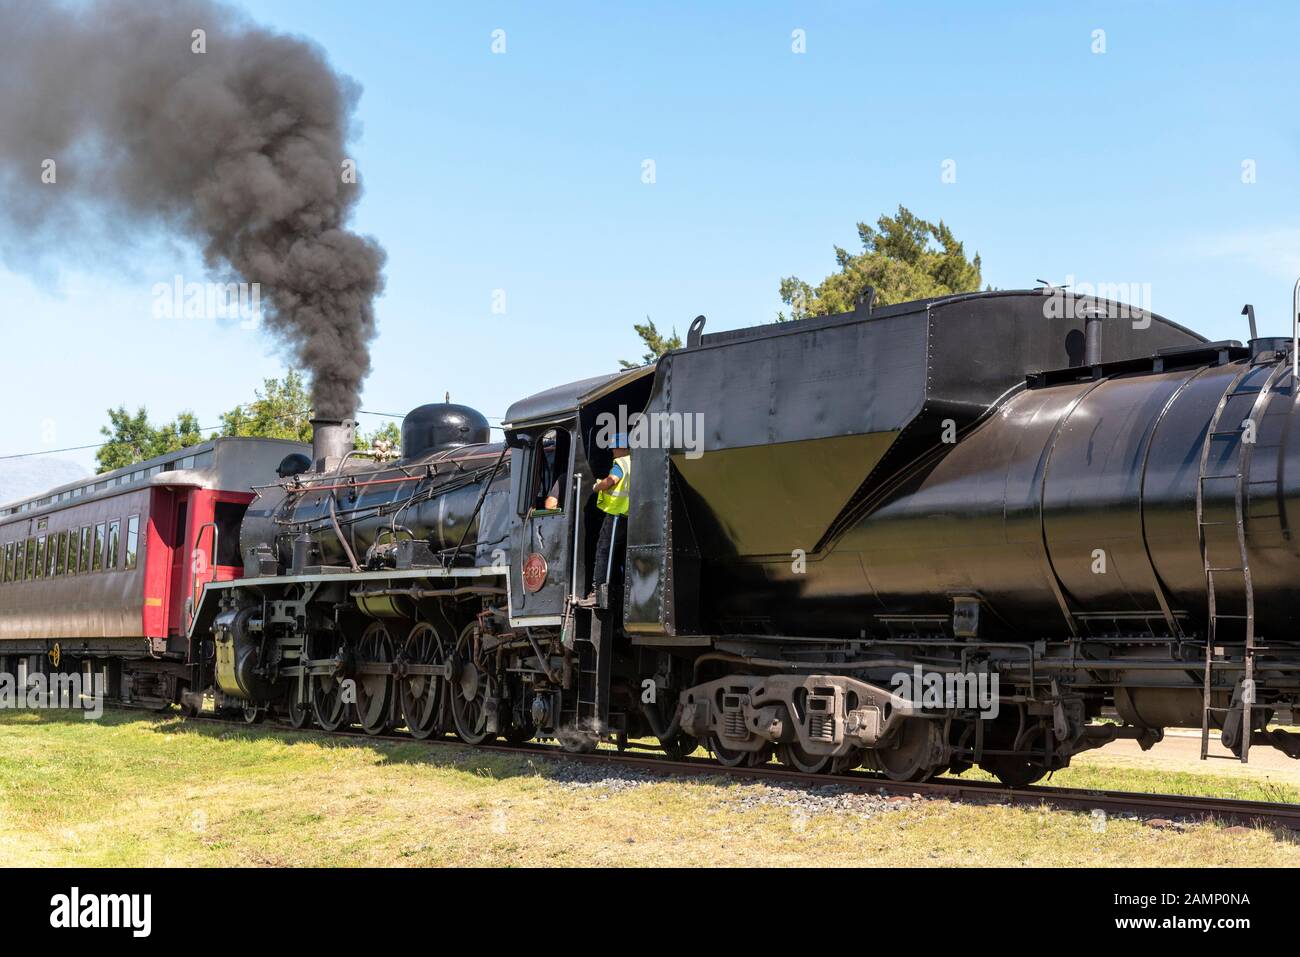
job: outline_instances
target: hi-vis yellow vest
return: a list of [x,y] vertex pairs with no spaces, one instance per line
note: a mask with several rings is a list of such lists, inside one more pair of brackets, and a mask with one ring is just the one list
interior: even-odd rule
[[600,510],[612,515],[628,515],[630,498],[630,455],[617,458],[614,463],[622,469],[623,476],[609,489],[598,493],[597,505]]

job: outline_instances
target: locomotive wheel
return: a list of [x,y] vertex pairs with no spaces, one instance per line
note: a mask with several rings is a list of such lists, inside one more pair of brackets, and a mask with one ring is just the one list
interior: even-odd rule
[[344,702],[341,681],[331,676],[320,676],[317,680],[313,693],[313,708],[317,722],[324,731],[335,731],[348,722],[350,706]]
[[[391,718],[393,681],[388,673],[369,673],[359,669],[356,685],[356,709],[359,722],[368,735],[382,735],[392,730]],[[368,664],[388,666],[394,661],[393,640],[385,622],[375,621],[367,628],[358,644],[357,655],[358,665],[363,667]]]
[[920,783],[931,777],[937,769],[931,762],[933,737],[937,733],[934,722],[921,719],[909,719],[904,721],[894,747],[878,749],[874,752],[874,762],[885,775],[895,781]]
[[[318,724],[325,731],[334,731],[351,721],[351,705],[344,699],[344,683],[347,679],[337,673],[311,676],[311,704]],[[339,640],[333,632],[322,632],[310,636],[308,643],[310,660],[318,660],[330,657],[337,653],[331,645]]]
[[247,702],[243,705],[242,714],[244,723],[250,725],[261,723],[264,717],[265,713],[264,709],[253,702]]
[[1017,737],[1010,747],[1019,754],[987,755],[980,765],[981,769],[994,775],[1001,783],[1012,788],[1024,787],[1033,784],[1047,775],[1049,769],[1041,764],[1031,760],[1029,749],[1038,746],[1041,754],[1041,747],[1045,742],[1043,728],[1032,729]]
[[479,654],[475,623],[471,622],[461,631],[453,658],[453,678],[450,690],[453,719],[458,736],[468,744],[478,745],[494,737],[494,733],[487,730],[487,702],[492,692],[492,678]]
[[830,768],[832,762],[830,755],[817,755],[809,753],[797,742],[782,743],[777,750],[778,760],[783,764],[805,773],[815,774],[824,772]]
[[699,742],[695,737],[680,731],[674,737],[667,740],[661,740],[660,744],[667,756],[675,760],[681,760],[693,753],[699,746]]
[[862,764],[865,755],[861,749],[854,748],[845,755],[833,758],[831,763],[830,774],[844,774],[857,768]]
[[1047,775],[1048,769],[1029,760],[1012,755],[999,755],[987,757],[981,765],[982,769],[994,775],[1001,783],[1011,788],[1025,787],[1035,783]]
[[[417,739],[427,739],[437,732],[443,704],[446,682],[438,675],[405,675],[398,679],[398,689],[402,714],[409,732]],[[432,623],[422,622],[413,628],[407,639],[405,659],[408,663],[424,665],[442,665],[451,642],[446,627],[441,631]]]
[[523,744],[536,736],[536,726],[530,718],[522,724],[517,724],[512,721],[503,736],[507,743],[514,745]]
[[308,705],[297,703],[297,691],[295,687],[290,693],[286,708],[289,724],[295,729],[302,729],[309,723],[311,716],[311,711]]
[[754,766],[764,763],[771,757],[771,751],[767,748],[762,748],[755,752],[729,748],[721,744],[716,736],[711,738],[708,744],[708,748],[719,763],[727,767]]

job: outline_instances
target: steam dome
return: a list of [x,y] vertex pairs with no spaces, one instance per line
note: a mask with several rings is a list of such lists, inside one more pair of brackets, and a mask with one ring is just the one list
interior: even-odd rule
[[468,445],[490,442],[490,427],[485,417],[475,409],[466,406],[448,403],[434,403],[418,407],[407,414],[402,425],[402,456],[408,459],[420,457],[436,451]]

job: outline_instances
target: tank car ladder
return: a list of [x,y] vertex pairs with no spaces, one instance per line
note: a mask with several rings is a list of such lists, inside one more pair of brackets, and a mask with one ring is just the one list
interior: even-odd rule
[[[1246,442],[1244,426],[1249,420],[1256,436],[1269,395],[1287,366],[1279,361],[1259,389],[1239,389],[1242,380],[1258,367],[1249,364],[1236,374],[1221,397],[1210,422],[1202,448],[1198,473],[1196,511],[1208,602],[1200,756],[1203,761],[1208,758],[1211,713],[1232,711],[1234,707],[1214,707],[1212,703],[1214,654],[1221,621],[1241,621],[1244,631],[1243,657],[1244,673],[1241,699],[1242,719],[1241,762],[1248,762],[1254,699],[1255,654],[1261,649],[1257,646],[1254,625],[1254,595],[1246,539],[1246,509],[1249,485],[1256,484],[1275,484],[1275,480],[1254,484],[1248,478],[1254,441]],[[1206,528],[1227,525],[1227,521],[1205,521],[1205,483],[1209,481],[1234,479],[1234,520],[1239,565],[1217,566],[1212,564]],[[1218,605],[1216,575],[1240,575],[1244,598],[1244,614],[1228,614],[1220,611]],[[1236,472],[1207,474],[1211,446],[1217,438],[1237,437],[1232,451],[1236,462]],[[1220,429],[1222,418],[1231,400],[1243,396],[1255,396],[1250,412],[1235,428]]]

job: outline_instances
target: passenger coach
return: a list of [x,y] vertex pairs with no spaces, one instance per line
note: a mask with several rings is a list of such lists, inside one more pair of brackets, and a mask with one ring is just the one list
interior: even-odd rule
[[69,659],[103,672],[109,694],[137,704],[164,706],[176,700],[178,678],[185,678],[186,632],[194,598],[206,581],[225,581],[242,575],[238,530],[256,483],[265,481],[290,453],[309,452],[311,447],[276,439],[221,438],[54,489],[44,495],[0,507],[0,670],[10,674],[67,669]]

